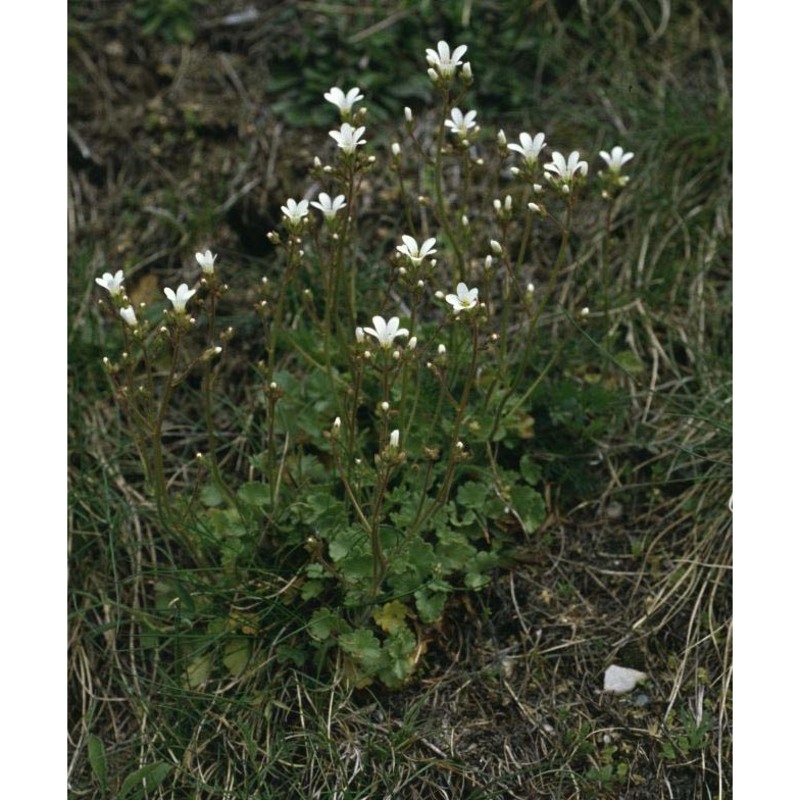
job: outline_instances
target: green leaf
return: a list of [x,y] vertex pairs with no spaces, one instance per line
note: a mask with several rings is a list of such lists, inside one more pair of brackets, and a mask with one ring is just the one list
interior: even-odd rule
[[314,612],[309,623],[308,629],[311,636],[318,641],[325,641],[331,637],[332,632],[339,632],[345,624],[341,618],[328,608],[320,608]]
[[520,459],[520,472],[525,481],[532,486],[538,485],[540,483],[542,475],[541,467],[533,461],[533,459],[527,454]]
[[100,785],[103,792],[105,792],[107,787],[107,766],[105,749],[102,740],[94,734],[90,734],[87,743],[88,759],[92,770]]
[[189,664],[187,668],[185,677],[188,685],[191,689],[195,690],[201,687],[209,678],[212,670],[212,660],[211,655],[207,654],[193,659]]
[[210,483],[204,486],[200,493],[200,500],[207,508],[216,507],[222,505],[224,501],[224,495],[216,484]]
[[464,575],[464,584],[468,589],[476,590],[484,587],[490,582],[490,578],[488,575],[477,573],[469,572]]
[[632,351],[628,350],[614,354],[614,358],[618,365],[622,367],[627,372],[635,375],[644,372],[644,366],[638,355]]
[[340,636],[338,641],[341,649],[350,654],[369,672],[374,673],[381,663],[382,657],[380,642],[371,630],[360,628]]
[[544,521],[546,517],[546,510],[543,498],[539,492],[528,486],[513,486],[510,491],[511,501],[514,509],[520,517],[524,532],[529,535],[534,532]]
[[467,508],[474,508],[480,510],[486,501],[486,497],[489,493],[489,490],[485,484],[472,481],[468,481],[458,488],[458,493],[456,497],[458,504]]
[[251,648],[249,640],[236,638],[230,640],[226,643],[223,658],[223,663],[233,677],[237,677],[243,673],[249,661],[251,653]]
[[448,595],[442,591],[432,592],[422,589],[414,593],[416,604],[422,622],[431,623],[441,618]]
[[144,790],[151,791],[155,789],[173,769],[173,765],[165,762],[158,762],[139,769],[127,776],[122,785],[118,798],[120,800],[128,795],[131,791],[135,789],[135,794],[131,797],[142,797]]
[[405,622],[405,618],[408,613],[408,608],[401,602],[396,599],[385,604],[379,608],[375,608],[372,613],[372,617],[382,630],[390,634],[402,628],[406,627]]
[[249,482],[242,485],[237,492],[238,497],[245,503],[252,506],[265,507],[271,506],[272,502],[269,485],[258,482]]
[[465,565],[474,555],[476,550],[462,534],[449,531],[439,532],[439,541],[436,547],[436,554],[445,573],[462,569]]

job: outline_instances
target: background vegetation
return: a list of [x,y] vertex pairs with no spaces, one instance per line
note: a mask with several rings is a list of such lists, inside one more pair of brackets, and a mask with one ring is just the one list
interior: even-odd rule
[[[730,625],[731,230],[730,5],[686,2],[295,2],[252,4],[195,0],[123,3],[81,1],[69,3],[69,327],[70,785],[73,797],[145,796],[162,797],[722,798],[730,793],[731,720]],[[202,588],[161,535],[144,493],[141,471],[100,362],[121,345],[97,311],[95,275],[124,268],[133,298],[155,300],[162,286],[189,279],[193,253],[210,245],[236,271],[240,288],[270,269],[275,256],[264,234],[279,225],[281,204],[308,186],[307,170],[332,125],[321,94],[332,86],[360,86],[368,101],[370,133],[398,139],[404,106],[431,107],[432,91],[424,67],[424,51],[440,39],[469,45],[479,115],[509,132],[545,130],[551,142],[595,152],[619,143],[636,154],[608,253],[614,282],[613,336],[594,330],[570,340],[561,369],[549,375],[527,409],[532,428],[516,442],[540,470],[548,517],[531,537],[520,536],[513,558],[480,594],[453,600],[441,625],[429,635],[421,671],[411,684],[391,692],[372,686],[358,690],[279,651],[303,623],[267,571],[244,584]],[[230,303],[240,349],[229,365],[230,402],[223,423],[228,467],[246,477],[248,465],[235,462],[249,428],[246,364],[260,356]],[[600,288],[598,238],[577,235],[562,291],[594,308]],[[396,219],[381,211],[391,190],[376,175],[366,219],[382,256],[400,238]],[[193,452],[199,417],[188,393],[170,420],[169,441],[176,464]],[[642,691],[622,698],[600,694],[603,670],[612,662],[638,668],[650,677]],[[548,319],[539,363],[546,363],[567,324]],[[598,207],[587,203],[576,223],[577,234],[595,230]],[[209,673],[191,672],[201,651]],[[177,467],[172,482],[189,482]]]

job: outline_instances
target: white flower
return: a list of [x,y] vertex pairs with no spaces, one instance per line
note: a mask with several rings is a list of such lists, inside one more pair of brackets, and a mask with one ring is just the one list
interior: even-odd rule
[[436,243],[436,238],[430,238],[424,241],[420,248],[415,239],[408,235],[402,235],[403,245],[398,245],[396,248],[399,252],[407,257],[415,265],[419,265],[426,257],[438,252],[433,248]]
[[317,201],[312,201],[310,204],[321,211],[326,218],[333,219],[336,215],[338,211],[346,205],[345,197],[341,194],[332,200],[330,196],[325,192],[321,192]]
[[616,146],[612,149],[611,154],[605,151],[600,151],[599,155],[606,163],[610,171],[617,174],[621,169],[623,165],[633,158],[634,154],[630,152],[624,153],[623,147]]
[[176,292],[169,288],[164,288],[164,293],[172,304],[175,311],[179,313],[184,313],[187,301],[197,292],[193,288],[191,291],[186,283],[181,283]]
[[456,294],[450,294],[445,297],[446,301],[453,306],[454,313],[457,314],[464,310],[468,310],[474,308],[477,304],[478,292],[478,288],[469,289],[465,283],[461,282],[457,285]]
[[120,315],[127,324],[132,327],[136,327],[138,324],[134,308],[132,306],[128,306],[119,310]]
[[399,317],[393,317],[386,321],[380,316],[375,316],[371,319],[375,328],[364,327],[364,332],[376,338],[381,346],[387,349],[393,346],[394,339],[399,336],[409,336],[409,331],[404,328],[399,328]]
[[102,277],[95,279],[97,284],[104,288],[113,296],[117,296],[123,293],[122,286],[124,279],[124,275],[122,270],[118,270],[115,274],[108,273],[104,273]]
[[208,275],[214,274],[214,263],[217,256],[216,254],[212,254],[210,250],[207,250],[203,253],[198,252],[194,255],[200,267],[203,274]]
[[347,154],[351,154],[355,152],[357,146],[365,144],[365,140],[361,139],[365,131],[365,126],[355,128],[346,122],[341,125],[340,131],[330,131],[329,134],[337,143],[339,147]]
[[586,161],[580,160],[580,156],[578,151],[572,151],[566,161],[562,153],[555,151],[552,155],[553,161],[544,165],[544,169],[549,173],[548,177],[552,180],[557,178],[564,186],[569,187],[574,177],[580,174],[586,177],[588,170],[588,166]]
[[304,199],[298,202],[291,198],[286,201],[286,205],[281,207],[281,209],[284,214],[291,223],[296,224],[300,222],[309,212],[308,210],[309,202]]
[[476,127],[475,119],[478,113],[474,110],[468,111],[465,116],[458,107],[451,110],[451,119],[445,120],[444,124],[454,133],[460,135],[461,138],[467,138],[469,129]]
[[324,99],[338,107],[340,111],[348,114],[351,112],[353,104],[358,101],[365,98],[360,92],[360,88],[356,87],[349,90],[346,95],[339,87],[332,87],[329,92],[324,94]]
[[528,133],[524,132],[519,135],[520,144],[513,143],[508,145],[508,149],[520,153],[527,164],[532,166],[537,162],[539,155],[545,144],[545,134],[540,132],[533,139]]
[[399,429],[395,429],[390,433],[390,437],[389,442],[390,446],[394,448],[399,448],[399,440],[400,434]]
[[467,50],[467,45],[461,45],[456,47],[451,56],[449,45],[444,41],[439,41],[437,45],[437,51],[429,48],[426,51],[426,59],[429,65],[443,78],[450,78],[455,74],[455,70],[458,65],[462,63],[461,59]]

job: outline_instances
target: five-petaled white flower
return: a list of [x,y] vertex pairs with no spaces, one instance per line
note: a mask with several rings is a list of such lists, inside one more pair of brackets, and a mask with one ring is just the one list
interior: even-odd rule
[[164,293],[172,304],[175,311],[179,313],[184,313],[187,301],[196,293],[195,289],[189,289],[187,283],[183,283],[178,286],[177,293],[170,288],[164,288]]
[[426,59],[429,65],[443,78],[450,78],[455,74],[455,70],[458,65],[462,63],[461,60],[467,49],[467,45],[459,45],[451,54],[449,45],[444,41],[439,41],[437,45],[437,51],[429,48],[426,51]]
[[519,135],[520,144],[513,143],[508,145],[508,149],[515,151],[521,154],[527,164],[532,165],[537,162],[539,155],[545,144],[545,134],[540,132],[533,139],[528,133],[524,132]]
[[426,240],[419,246],[415,238],[408,235],[402,235],[403,244],[396,247],[399,252],[407,257],[413,264],[418,266],[426,257],[436,253],[434,246],[436,243],[436,238],[430,238]]
[[119,310],[120,315],[127,324],[132,327],[136,327],[138,324],[134,308],[132,306],[128,306]]
[[351,88],[346,94],[338,87],[332,87],[329,92],[324,94],[324,99],[338,107],[341,112],[349,114],[351,112],[353,104],[358,101],[364,99],[358,87]]
[[468,137],[468,131],[476,126],[475,119],[478,113],[474,110],[469,111],[465,114],[462,114],[461,110],[454,107],[451,111],[451,119],[445,120],[444,125],[451,129],[452,133],[457,134],[464,138]]
[[194,255],[200,267],[203,274],[208,275],[214,274],[214,263],[217,257],[217,254],[212,254],[210,250],[207,250],[203,253],[198,252]]
[[375,328],[363,327],[364,332],[376,338],[382,347],[388,349],[392,347],[396,337],[409,335],[409,331],[404,328],[399,328],[399,317],[391,317],[387,322],[382,316],[375,316],[371,319]]
[[600,151],[599,155],[606,163],[610,172],[617,173],[621,170],[622,166],[634,157],[633,152],[624,153],[622,146],[615,146],[612,150],[610,154],[605,151]]
[[281,206],[281,210],[291,223],[296,224],[300,222],[309,213],[308,209],[309,201],[304,199],[298,202],[291,198],[286,201],[286,206]]
[[477,305],[478,299],[478,288],[469,289],[465,283],[459,282],[456,288],[456,294],[448,294],[445,299],[453,308],[454,313],[457,314],[464,310],[468,310],[473,308]]
[[341,194],[332,199],[327,193],[321,192],[318,197],[318,201],[311,201],[311,205],[320,210],[326,218],[331,219],[335,217],[338,211],[346,205],[345,197]]
[[552,155],[553,161],[544,165],[544,169],[549,173],[548,177],[552,180],[557,179],[564,185],[569,186],[574,178],[579,174],[586,176],[588,171],[588,165],[586,161],[580,160],[580,155],[578,151],[572,151],[567,159],[559,152],[555,151]]
[[351,154],[355,152],[357,146],[365,144],[365,140],[361,139],[365,131],[365,127],[363,126],[356,128],[346,122],[341,125],[340,131],[330,131],[329,134],[337,143],[340,148],[347,154]]
[[115,274],[108,273],[104,273],[102,277],[95,279],[97,284],[104,288],[113,296],[117,296],[123,293],[122,285],[124,280],[124,275],[122,270],[118,270]]

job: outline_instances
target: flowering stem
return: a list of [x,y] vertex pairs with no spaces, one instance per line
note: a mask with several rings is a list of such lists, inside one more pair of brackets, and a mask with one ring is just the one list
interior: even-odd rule
[[[210,470],[214,482],[232,507],[238,507],[236,497],[222,477],[217,456],[217,445],[212,406],[212,394],[213,374],[210,360],[206,360],[203,365],[202,386],[202,395],[203,413],[208,439],[208,454]],[[212,347],[216,334],[216,311],[218,294],[217,287],[213,286],[209,295],[207,347]]]
[[434,166],[434,189],[438,219],[454,251],[457,267],[457,275],[453,282],[465,281],[465,271],[464,258],[456,238],[453,233],[446,209],[443,193],[443,155],[445,132],[444,124],[449,108],[449,97],[446,93],[442,109],[442,113],[438,128]]

